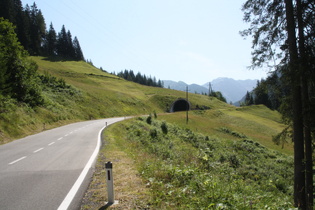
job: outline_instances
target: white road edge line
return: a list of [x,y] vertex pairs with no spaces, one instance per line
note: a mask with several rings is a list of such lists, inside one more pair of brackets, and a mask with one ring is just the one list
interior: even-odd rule
[[8,164],[11,165],[26,158],[28,156],[23,156],[25,157],[22,157],[16,160],[11,162],[11,163]]
[[101,135],[102,131],[107,127],[105,126],[99,131],[97,144],[95,149],[93,153],[83,170],[78,178],[72,187],[63,201],[58,208],[58,210],[64,210],[68,209],[68,208],[76,194],[85,178],[88,172],[97,156],[100,148],[101,142]]
[[36,153],[44,149],[45,148],[40,148],[36,150],[32,153]]

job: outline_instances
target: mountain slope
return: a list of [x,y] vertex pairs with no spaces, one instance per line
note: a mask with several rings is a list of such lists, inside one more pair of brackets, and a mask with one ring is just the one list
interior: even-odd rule
[[[210,82],[211,84],[212,90],[216,91],[220,91],[227,100],[227,102],[236,102],[242,99],[242,98],[246,93],[248,91],[252,91],[255,86],[256,86],[257,82],[257,80],[236,80],[229,78],[217,78]],[[177,90],[185,91],[187,86],[188,86],[188,91],[192,93],[196,93],[201,94],[206,93],[206,95],[209,91],[209,83],[205,83],[204,85],[193,84],[189,85],[181,81],[177,82],[170,80],[163,80],[164,86],[166,88]]]
[[187,85],[188,87],[188,92],[193,93],[201,94],[204,93],[208,93],[208,88],[206,88],[202,86],[197,84],[193,84],[189,85],[184,82],[181,81],[177,82],[170,80],[163,80],[164,88],[167,88],[175,90],[186,91]]
[[[42,57],[31,57],[39,66],[38,73],[44,77],[46,77],[47,83],[54,87],[42,89],[42,93],[46,103],[43,106],[34,108],[8,101],[6,103],[5,107],[0,107],[0,144],[10,141],[14,139],[50,128],[77,121],[104,118],[116,116],[126,116],[151,113],[155,111],[159,113],[168,111],[172,103],[179,98],[185,98],[186,94],[180,91],[145,86],[132,82],[127,81],[116,76],[102,71],[87,63],[82,61],[77,62],[73,61],[62,61],[54,62]],[[213,98],[211,101],[209,97],[193,94],[189,94],[189,100],[193,108],[197,106],[205,106],[209,107],[222,106],[227,106]],[[60,88],[55,86],[60,83],[65,83],[67,88]],[[60,81],[55,83],[51,81]]]
[[[257,80],[236,80],[229,78],[219,78],[214,80],[211,82],[213,90],[219,91],[225,96],[228,102],[232,101],[233,102],[239,101],[245,95],[247,91],[252,91],[255,86],[256,86],[257,82]],[[204,87],[207,87],[208,84],[205,84]]]

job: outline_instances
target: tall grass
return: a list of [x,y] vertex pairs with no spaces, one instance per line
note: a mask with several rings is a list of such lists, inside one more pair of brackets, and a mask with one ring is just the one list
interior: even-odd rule
[[293,158],[278,151],[271,150],[246,135],[225,128],[218,132],[226,133],[226,138],[219,138],[215,136],[205,135],[169,122],[157,120],[152,118],[141,117],[131,121],[121,123],[113,126],[119,126],[120,141],[124,141],[124,147],[129,146],[137,163],[139,172],[146,181],[151,193],[150,207],[154,209],[266,209],[292,208],[293,178]]

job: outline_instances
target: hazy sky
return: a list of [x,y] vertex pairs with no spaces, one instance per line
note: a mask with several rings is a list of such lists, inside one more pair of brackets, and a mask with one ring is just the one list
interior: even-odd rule
[[[266,77],[268,71],[263,69],[251,70],[247,69],[251,62],[251,38],[245,40],[239,35],[239,31],[244,29],[248,26],[242,21],[243,14],[240,9],[245,0],[90,0],[36,0],[36,4],[43,13],[48,30],[51,21],[57,33],[61,30],[62,25],[66,26],[66,30],[70,30],[73,37],[77,36],[86,59],[91,59],[95,66],[101,67],[109,72],[118,72],[122,70],[129,69],[163,80],[183,81],[189,84],[194,83],[203,84],[219,77],[228,77],[236,79],[260,79]],[[32,5],[34,0],[22,0],[23,5],[27,4]]]

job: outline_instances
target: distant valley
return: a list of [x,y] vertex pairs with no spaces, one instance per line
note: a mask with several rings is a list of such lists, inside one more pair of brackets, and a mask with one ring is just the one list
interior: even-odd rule
[[[231,78],[221,77],[223,78],[218,78],[211,81],[210,83],[213,91],[220,91],[226,99],[228,103],[233,102],[231,103],[235,103],[239,101],[245,96],[247,91],[251,91],[255,88],[257,84],[257,80],[235,80]],[[188,86],[188,91],[192,93],[196,93],[201,94],[210,92],[209,91],[209,83],[206,83],[202,85],[195,84],[191,84],[189,85],[184,82],[181,81],[177,82],[170,80],[163,80],[164,86],[166,88],[168,88],[176,90],[186,91],[186,87]]]

